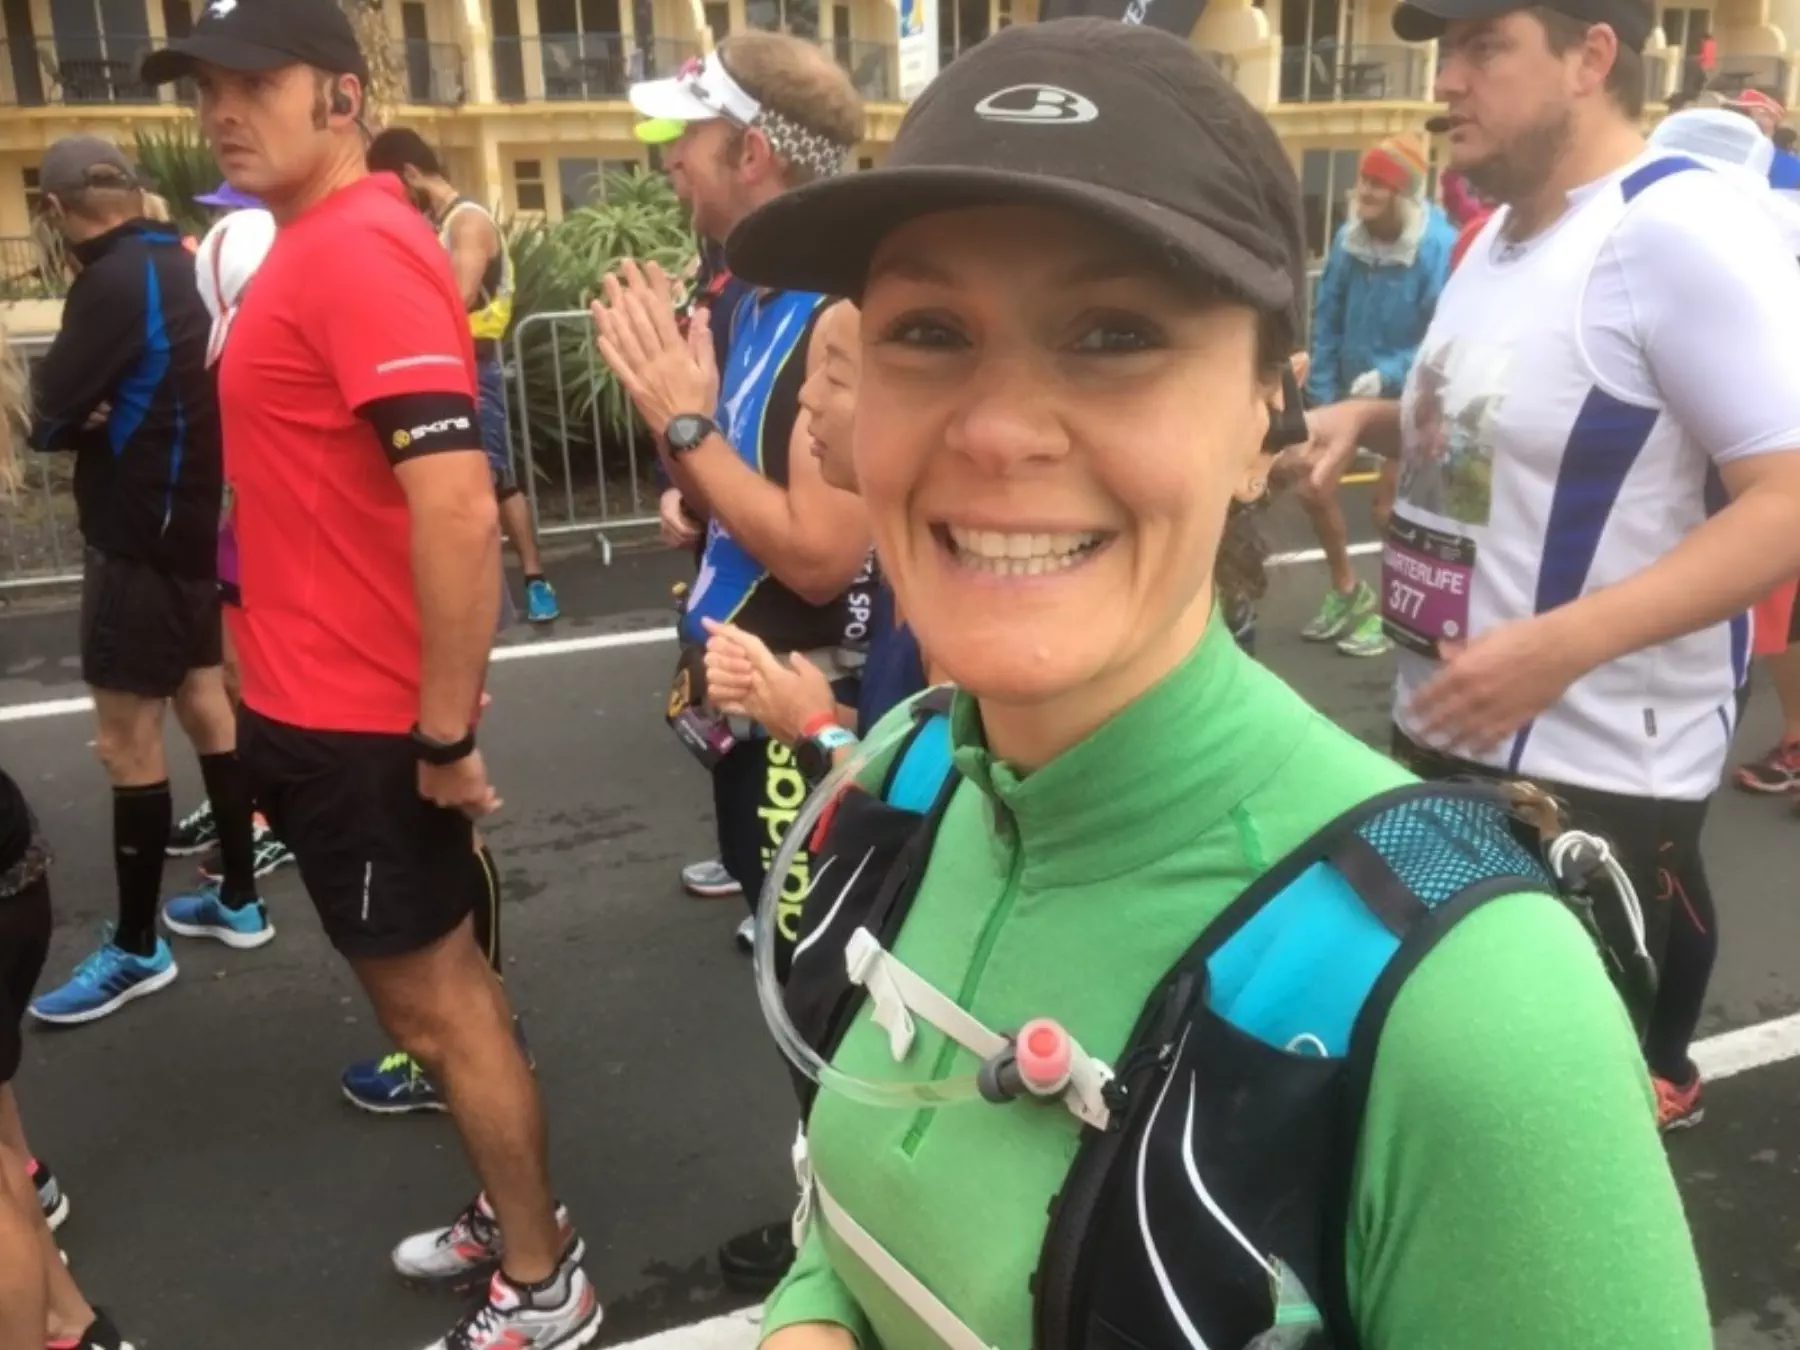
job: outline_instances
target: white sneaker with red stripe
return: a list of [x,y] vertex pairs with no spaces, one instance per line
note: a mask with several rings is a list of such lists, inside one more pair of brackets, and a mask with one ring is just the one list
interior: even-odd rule
[[447,1335],[427,1350],[575,1350],[588,1345],[598,1336],[603,1314],[597,1295],[580,1267],[567,1258],[546,1286],[529,1290],[518,1287],[498,1272],[491,1279],[486,1301],[472,1308]]
[[[500,1227],[485,1194],[480,1194],[448,1228],[431,1230],[407,1238],[393,1250],[392,1259],[397,1272],[405,1279],[418,1282],[472,1285],[496,1271],[505,1252]],[[559,1204],[555,1215],[564,1243],[564,1265],[578,1265],[585,1254],[585,1243],[575,1234],[567,1209]]]

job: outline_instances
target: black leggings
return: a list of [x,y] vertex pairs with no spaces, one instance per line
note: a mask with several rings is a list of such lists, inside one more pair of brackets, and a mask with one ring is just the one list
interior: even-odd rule
[[[1645,1028],[1644,1055],[1653,1075],[1684,1085],[1697,1073],[1688,1052],[1700,1020],[1717,951],[1716,909],[1701,857],[1700,840],[1710,801],[1672,801],[1612,794],[1539,779],[1537,784],[1564,802],[1573,826],[1611,841],[1643,907],[1648,950],[1659,972],[1658,990]],[[1395,729],[1392,750],[1400,762],[1424,779],[1472,776],[1489,779],[1516,777],[1417,745]]]
[[[809,787],[790,750],[779,741],[764,737],[739,741],[713,768],[714,803],[722,865],[740,886],[752,914],[756,912],[764,880],[775,853],[809,793]],[[810,856],[802,850],[785,880],[780,924],[790,937],[797,927],[801,906],[810,884]]]

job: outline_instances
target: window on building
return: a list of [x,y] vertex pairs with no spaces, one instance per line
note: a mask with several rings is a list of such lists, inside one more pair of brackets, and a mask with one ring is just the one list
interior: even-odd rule
[[839,64],[847,68],[851,66],[854,54],[851,7],[846,4],[835,4],[832,10],[834,55]]
[[602,163],[598,157],[569,157],[558,159],[558,184],[563,212],[565,216],[588,204],[600,195],[602,184]]
[[996,9],[996,30],[1011,27],[1014,19],[1012,0],[997,0]]
[[1281,34],[1283,46],[1280,97],[1285,102],[1330,101],[1337,95],[1337,73],[1345,56],[1344,27],[1348,11],[1336,0],[1299,0],[1281,5]]
[[492,56],[496,100],[503,102],[522,102],[526,96],[524,43],[521,37],[517,0],[492,0]]
[[712,0],[704,5],[706,21],[715,41],[721,40],[731,33],[731,13],[729,4]]
[[1349,197],[1356,185],[1360,152],[1353,149],[1313,149],[1302,152],[1301,177],[1308,252],[1313,258],[1322,258],[1338,230],[1347,219]]
[[540,160],[516,160],[514,166],[515,192],[517,209],[521,211],[547,212],[547,196],[542,177],[542,165]]
[[940,57],[940,68],[949,64],[957,55],[984,40],[990,34],[990,18],[988,0],[939,0],[938,14]]
[[38,211],[42,196],[39,170],[34,167],[23,168],[21,175],[24,197],[28,215],[35,217]]
[[820,16],[817,0],[746,0],[745,11],[747,26],[753,29],[782,32],[810,40],[818,40]]
[[873,158],[864,156],[858,158],[857,164],[858,170],[870,170],[875,167]]
[[192,33],[193,13],[190,0],[162,0],[161,6],[165,31],[170,38],[186,37]]

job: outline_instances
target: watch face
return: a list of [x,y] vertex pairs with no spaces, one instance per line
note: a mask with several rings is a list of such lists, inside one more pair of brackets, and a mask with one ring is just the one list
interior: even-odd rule
[[703,441],[711,430],[711,425],[707,418],[693,414],[682,414],[672,419],[669,425],[667,436],[671,449],[681,451],[693,449]]

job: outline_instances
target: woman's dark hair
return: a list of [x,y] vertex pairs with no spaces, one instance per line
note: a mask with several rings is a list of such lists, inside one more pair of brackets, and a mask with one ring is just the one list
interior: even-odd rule
[[434,177],[443,176],[442,161],[417,132],[406,127],[392,127],[381,132],[370,144],[366,153],[367,166],[371,172],[389,172],[399,175],[405,166]]
[[[1231,502],[1215,563],[1215,586],[1227,606],[1235,609],[1260,599],[1267,589],[1266,559],[1269,553],[1258,522],[1274,489],[1255,503]],[[1291,314],[1264,313],[1260,318],[1258,336],[1258,373],[1264,378],[1273,378],[1290,359],[1297,340]]]

